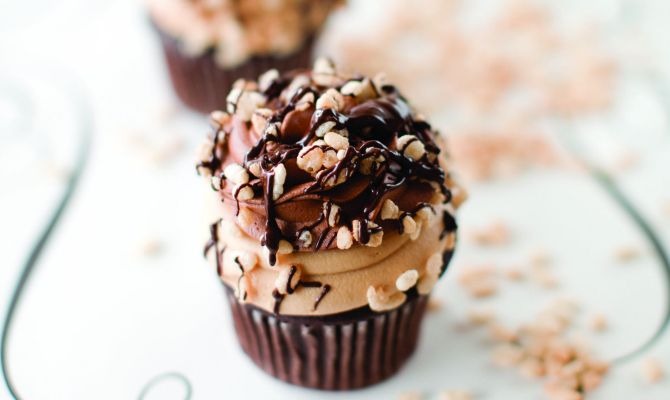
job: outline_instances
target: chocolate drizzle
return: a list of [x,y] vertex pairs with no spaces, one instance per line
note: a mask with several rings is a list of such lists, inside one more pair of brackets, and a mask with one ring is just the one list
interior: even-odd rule
[[218,227],[221,222],[220,218],[218,221],[210,225],[209,229],[210,231],[210,237],[204,247],[203,256],[206,258],[211,249],[215,250],[217,273],[221,277],[222,271],[221,256],[218,245],[219,240],[218,233]]
[[443,231],[441,232],[440,239],[443,239],[448,234],[456,231],[457,229],[457,224],[455,219],[454,216],[449,213],[449,211],[445,210],[443,212]]
[[[298,72],[281,77],[272,82],[263,94],[266,98],[266,107],[273,111],[265,126],[265,131],[254,133],[261,136],[245,151],[242,164],[248,170],[252,164],[260,167],[260,178],[238,187],[230,194],[236,201],[236,212],[251,203],[260,204],[257,197],[249,201],[238,201],[237,196],[243,188],[251,188],[255,195],[262,193],[263,224],[256,224],[254,229],[262,228],[257,236],[269,252],[269,264],[276,265],[280,240],[285,240],[302,251],[326,249],[335,247],[335,235],[328,221],[328,214],[309,221],[286,221],[276,207],[287,205],[285,197],[274,198],[275,167],[285,164],[287,172],[284,194],[291,192],[293,197],[287,201],[298,201],[302,198],[321,199],[324,204],[338,204],[344,211],[338,225],[353,228],[355,220],[359,229],[355,236],[360,243],[367,244],[371,236],[383,229],[377,217],[383,201],[397,191],[430,183],[439,189],[448,201],[452,195],[444,183],[446,176],[438,161],[440,149],[435,142],[435,133],[429,124],[414,118],[410,106],[394,86],[387,85],[375,90],[381,96],[356,103],[354,96],[348,96],[339,111],[329,108],[316,110],[313,105],[307,109],[296,106],[310,93],[317,99],[329,88],[309,84],[298,89],[286,100],[287,91]],[[326,145],[314,146],[319,128],[325,123],[332,123],[331,131],[346,131],[350,147],[338,154],[338,161],[310,176],[296,168],[297,159],[302,149],[309,146],[319,147],[323,153],[336,150]],[[198,165],[215,173],[225,164],[215,139],[215,148],[210,159]],[[420,159],[413,159],[403,153],[413,141],[422,141],[426,152]],[[233,130],[232,135],[253,135],[252,124],[242,125],[231,123]],[[299,246],[300,235],[308,230],[314,239],[308,246]],[[362,182],[365,187],[348,192],[349,182]],[[415,135],[399,149],[397,139],[405,135]],[[416,207],[425,207],[430,197],[423,196]],[[403,212],[402,216],[415,215],[418,209]],[[361,171],[365,163],[370,168],[365,177]],[[289,118],[297,118],[297,123],[286,123]],[[395,224],[402,233],[402,221]],[[300,193],[290,191],[300,186]],[[282,131],[290,124],[289,132]]]
[[327,284],[323,286],[321,291],[315,300],[314,304],[313,311],[316,311],[320,303],[326,295],[331,290],[331,286]]
[[[245,275],[245,271],[243,266],[239,260],[239,257],[234,257],[234,261],[238,266],[241,272],[241,274],[238,279],[237,284],[237,293],[240,293],[240,286],[241,282]],[[243,295],[242,300],[245,301],[247,297],[247,292],[245,291]]]

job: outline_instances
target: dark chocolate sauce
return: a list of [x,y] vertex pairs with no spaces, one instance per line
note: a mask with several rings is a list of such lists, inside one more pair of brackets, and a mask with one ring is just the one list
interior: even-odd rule
[[220,218],[218,221],[210,225],[210,237],[206,244],[204,248],[203,255],[205,259],[212,248],[215,250],[217,273],[220,277],[222,273],[221,256],[218,245],[218,239],[219,241],[218,232],[218,227],[221,222]]
[[327,284],[323,286],[321,291],[315,300],[313,308],[313,312],[317,310],[318,306],[323,299],[329,292],[331,290],[331,286]]

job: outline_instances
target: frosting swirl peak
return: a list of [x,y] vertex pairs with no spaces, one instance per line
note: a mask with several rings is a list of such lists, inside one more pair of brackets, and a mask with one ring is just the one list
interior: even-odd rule
[[237,225],[251,237],[257,239],[267,248],[270,264],[275,265],[277,254],[332,249],[345,249],[362,245],[375,247],[381,244],[385,232],[396,231],[415,239],[438,211],[448,213],[444,205],[452,200],[452,182],[445,171],[446,161],[440,147],[440,136],[415,112],[395,87],[385,82],[382,76],[371,78],[341,74],[329,60],[321,59],[316,62],[313,70],[297,71],[281,76],[273,69],[254,82],[239,80],[229,95],[227,110],[212,113],[213,130],[204,145],[201,159],[197,166],[199,174],[212,178],[212,186],[221,196],[224,212],[237,216]]

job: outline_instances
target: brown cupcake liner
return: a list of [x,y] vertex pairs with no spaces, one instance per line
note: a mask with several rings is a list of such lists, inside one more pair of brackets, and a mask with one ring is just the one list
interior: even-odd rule
[[304,387],[327,390],[346,390],[366,387],[384,380],[395,374],[406,362],[415,350],[428,297],[412,293],[401,307],[384,313],[376,313],[366,307],[338,315],[318,317],[299,317],[275,315],[251,305],[239,303],[232,289],[225,286],[231,309],[238,340],[242,348],[257,365],[269,374],[283,381]]
[[213,48],[199,56],[191,56],[184,54],[179,45],[179,41],[155,26],[159,34],[170,77],[176,94],[185,105],[199,112],[206,113],[226,107],[226,98],[234,82],[239,78],[256,79],[267,70],[274,68],[282,72],[309,67],[312,59],[313,37],[306,41],[300,49],[293,53],[285,56],[253,56],[241,65],[229,68],[222,68],[216,62]]

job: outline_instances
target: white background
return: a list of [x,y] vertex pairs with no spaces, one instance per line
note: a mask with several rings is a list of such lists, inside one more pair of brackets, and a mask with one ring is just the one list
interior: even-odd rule
[[[576,298],[584,305],[584,321],[590,311],[607,314],[612,329],[591,337],[597,352],[608,360],[633,350],[654,333],[668,305],[665,277],[643,237],[612,199],[585,174],[574,171],[533,171],[504,181],[471,186],[471,198],[460,214],[460,226],[477,226],[497,218],[512,222],[516,240],[508,249],[484,251],[464,241],[445,279],[438,286],[434,295],[445,303],[443,310],[427,318],[417,354],[397,377],[370,389],[346,394],[314,392],[285,385],[260,372],[241,352],[236,343],[220,283],[199,255],[207,233],[203,199],[207,187],[194,175],[193,154],[207,126],[201,117],[180,109],[170,91],[157,42],[140,4],[130,0],[0,1],[0,256],[0,307],[4,309],[23,260],[63,188],[77,138],[73,133],[90,117],[94,127],[93,148],[80,188],[32,276],[10,333],[8,356],[10,376],[21,396],[27,399],[134,399],[153,378],[174,371],[192,384],[193,399],[319,398],[390,399],[407,390],[419,390],[434,398],[441,389],[468,389],[486,399],[540,399],[542,385],[490,365],[490,344],[482,332],[460,328],[472,303],[455,281],[459,265],[483,261],[515,263],[539,246],[551,253],[562,286],[551,293],[528,284],[507,283],[499,295],[480,303],[494,308],[510,324],[529,320],[544,304],[561,294]],[[642,70],[627,71],[615,111],[576,125],[578,129],[592,134],[583,144],[594,155],[613,144],[637,150],[642,158],[635,168],[617,176],[618,183],[670,246],[670,219],[661,211],[661,201],[670,198],[670,105],[655,91],[669,69],[667,45],[669,8],[664,1],[637,2],[636,43],[651,55],[648,63],[662,74],[649,79]],[[593,399],[670,399],[670,382],[649,386],[640,378],[639,363],[647,355],[662,359],[670,371],[670,333],[643,356],[616,365]],[[561,12],[589,13],[609,22],[622,17],[618,1],[564,2]],[[184,381],[168,378],[152,388],[147,399],[184,399]],[[614,266],[612,254],[623,243],[643,248],[643,256],[628,266]],[[141,251],[147,241],[160,243],[160,254],[149,257]],[[181,150],[160,163],[155,160],[157,149],[169,153],[172,146]]]

